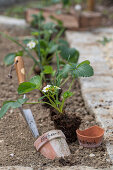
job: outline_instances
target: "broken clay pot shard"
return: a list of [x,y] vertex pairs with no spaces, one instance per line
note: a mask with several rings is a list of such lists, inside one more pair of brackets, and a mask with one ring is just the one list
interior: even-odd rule
[[100,128],[100,127],[96,125],[94,126],[93,126],[89,128],[82,131],[78,129],[76,131],[78,140],[80,145],[84,146],[82,147],[94,148],[92,147],[97,147],[101,145],[104,133],[104,129]]
[[44,156],[49,159],[55,160],[54,159],[57,157],[62,157],[70,155],[70,151],[67,143],[65,139],[66,138],[62,131],[60,130],[52,130],[50,131],[45,133],[41,136],[35,141],[34,146],[35,146],[37,151],[38,151]]

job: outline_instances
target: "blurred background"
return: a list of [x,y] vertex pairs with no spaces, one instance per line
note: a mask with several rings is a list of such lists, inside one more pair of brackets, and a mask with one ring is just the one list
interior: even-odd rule
[[[55,4],[64,2],[69,1],[69,3],[74,4],[81,4],[85,11],[86,1],[88,0],[23,0],[25,1],[21,0],[0,0],[0,15],[12,16],[13,17],[20,18],[24,18],[24,15],[26,8],[30,8],[33,7],[37,8],[41,7],[48,6]],[[98,11],[100,11],[104,16],[108,17],[111,21],[112,23],[113,17],[113,0],[95,0],[96,4],[95,10]]]

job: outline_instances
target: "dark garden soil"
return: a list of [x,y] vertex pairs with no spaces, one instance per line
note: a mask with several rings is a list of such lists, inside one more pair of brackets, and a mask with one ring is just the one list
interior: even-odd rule
[[71,114],[71,108],[66,114],[65,109],[62,115],[61,113],[61,115],[55,110],[50,108],[50,112],[51,120],[54,121],[54,125],[56,129],[58,129],[63,130],[61,131],[65,134],[66,138],[66,141],[69,143],[75,142],[77,140],[77,136],[75,132],[78,128],[79,130],[79,127],[81,123],[81,118],[76,116],[76,112],[74,115],[73,111]]
[[[91,149],[84,148],[78,144],[78,141],[73,142],[68,144],[72,154],[68,157],[59,159],[55,159],[54,161],[46,159],[36,151],[33,145],[35,140],[29,130],[23,118],[18,109],[14,110],[11,109],[0,121],[0,166],[7,166],[18,165],[29,166],[34,167],[34,170],[38,170],[38,168],[44,169],[47,167],[66,166],[79,165],[83,165],[90,166],[98,168],[99,167],[103,168],[106,167],[108,168],[110,165],[109,157],[108,157],[105,145],[105,140],[100,147]],[[0,36],[0,107],[4,100],[10,100],[16,99],[17,95],[17,91],[16,90],[18,86],[17,80],[15,72],[13,72],[13,79],[9,80],[7,76],[9,72],[10,68],[3,65],[3,58],[8,52],[12,52],[18,49],[18,47],[10,41],[5,39]],[[89,113],[86,109],[82,97],[79,83],[80,82],[76,81],[73,87],[75,94],[69,101],[68,99],[65,106],[65,110],[68,116],[70,115],[75,117],[76,116],[81,118],[81,122],[80,129],[86,128],[96,124],[94,116]],[[50,114],[50,109],[45,107],[40,104],[32,105],[31,108],[37,124],[39,131],[40,135],[50,130],[54,130],[54,123],[51,119]],[[29,34],[25,30],[21,31],[13,29],[8,28],[7,32],[13,35],[22,36]],[[32,61],[28,58],[29,59],[25,59],[25,67],[28,73],[32,65]],[[31,95],[34,102],[40,95],[36,90]],[[90,157],[90,153],[94,153],[94,158]],[[0,28],[0,31],[4,31],[6,28]],[[67,86],[69,85],[69,81],[66,85]],[[72,134],[75,135],[75,132]]]

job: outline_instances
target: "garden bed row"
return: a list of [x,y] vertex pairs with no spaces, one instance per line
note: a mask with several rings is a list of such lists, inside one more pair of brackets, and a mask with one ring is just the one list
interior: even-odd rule
[[[52,161],[45,158],[36,151],[33,145],[34,140],[23,118],[18,110],[11,110],[0,120],[0,131],[1,147],[2,151],[0,157],[0,166],[13,165],[21,165],[34,167],[34,169],[45,167],[69,166],[78,165],[84,165],[96,167],[100,167],[102,168],[110,166],[110,162],[107,161],[108,157],[104,141],[99,148],[88,149],[80,146],[77,141],[68,144],[71,151],[71,156],[64,158],[59,158]],[[72,90],[76,93],[71,99],[67,101],[65,105],[66,107],[66,111],[68,115],[77,116],[81,119],[81,123],[80,128],[83,129],[91,126],[96,124],[94,116],[89,113],[86,109],[81,94],[80,85],[77,79],[76,82],[73,86]],[[1,97],[2,101],[8,99],[15,99],[17,96],[16,88],[17,86],[17,80],[16,75],[17,74],[13,73],[13,80],[8,80],[7,76],[10,68],[6,68],[1,62],[0,68],[0,72],[1,80],[0,78],[1,88]],[[46,132],[55,128],[53,122],[50,117],[50,110],[39,104],[31,107],[34,116],[40,133],[40,135]],[[16,50],[18,47],[9,41],[1,38],[0,46],[1,56],[1,61],[5,55],[9,52]],[[26,70],[32,66],[30,59],[25,59],[25,66]],[[32,95],[33,99],[37,99],[41,94],[36,91],[35,90]],[[93,153],[94,159],[92,159],[91,153]],[[67,85],[71,82],[68,81]],[[16,35],[15,33],[15,31],[12,33]],[[64,87],[64,91],[65,89],[67,87]]]

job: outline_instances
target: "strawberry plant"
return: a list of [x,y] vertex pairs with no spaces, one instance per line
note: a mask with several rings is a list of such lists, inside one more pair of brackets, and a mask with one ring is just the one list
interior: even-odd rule
[[[30,92],[34,90],[38,90],[42,92],[43,94],[43,96],[37,100],[39,101],[37,102],[30,102],[29,104],[34,104],[41,103],[45,103],[49,105],[60,113],[62,114],[64,110],[64,105],[66,100],[72,96],[75,93],[71,92],[72,86],[76,78],[81,77],[89,77],[93,75],[93,69],[90,65],[90,63],[88,60],[84,61],[79,64],[75,64],[71,62],[62,66],[60,64],[58,54],[57,56],[57,69],[54,73],[54,80],[48,85],[42,89],[42,77],[40,76],[36,76],[31,78],[30,81],[26,82],[20,84],[18,88],[18,93],[21,95]],[[16,101],[8,101],[4,103],[2,108],[0,112],[0,117],[2,117],[7,111],[10,107],[15,108],[20,107],[23,103],[27,104],[25,99],[19,99]],[[70,77],[71,81],[70,85],[65,92],[63,92],[62,96],[62,100],[59,100],[58,97],[58,93],[60,88],[67,82]],[[45,102],[42,100],[46,97],[47,98],[49,102]],[[45,70],[45,74],[48,73],[48,69],[46,67]],[[53,74],[53,70],[49,68],[50,73]]]

